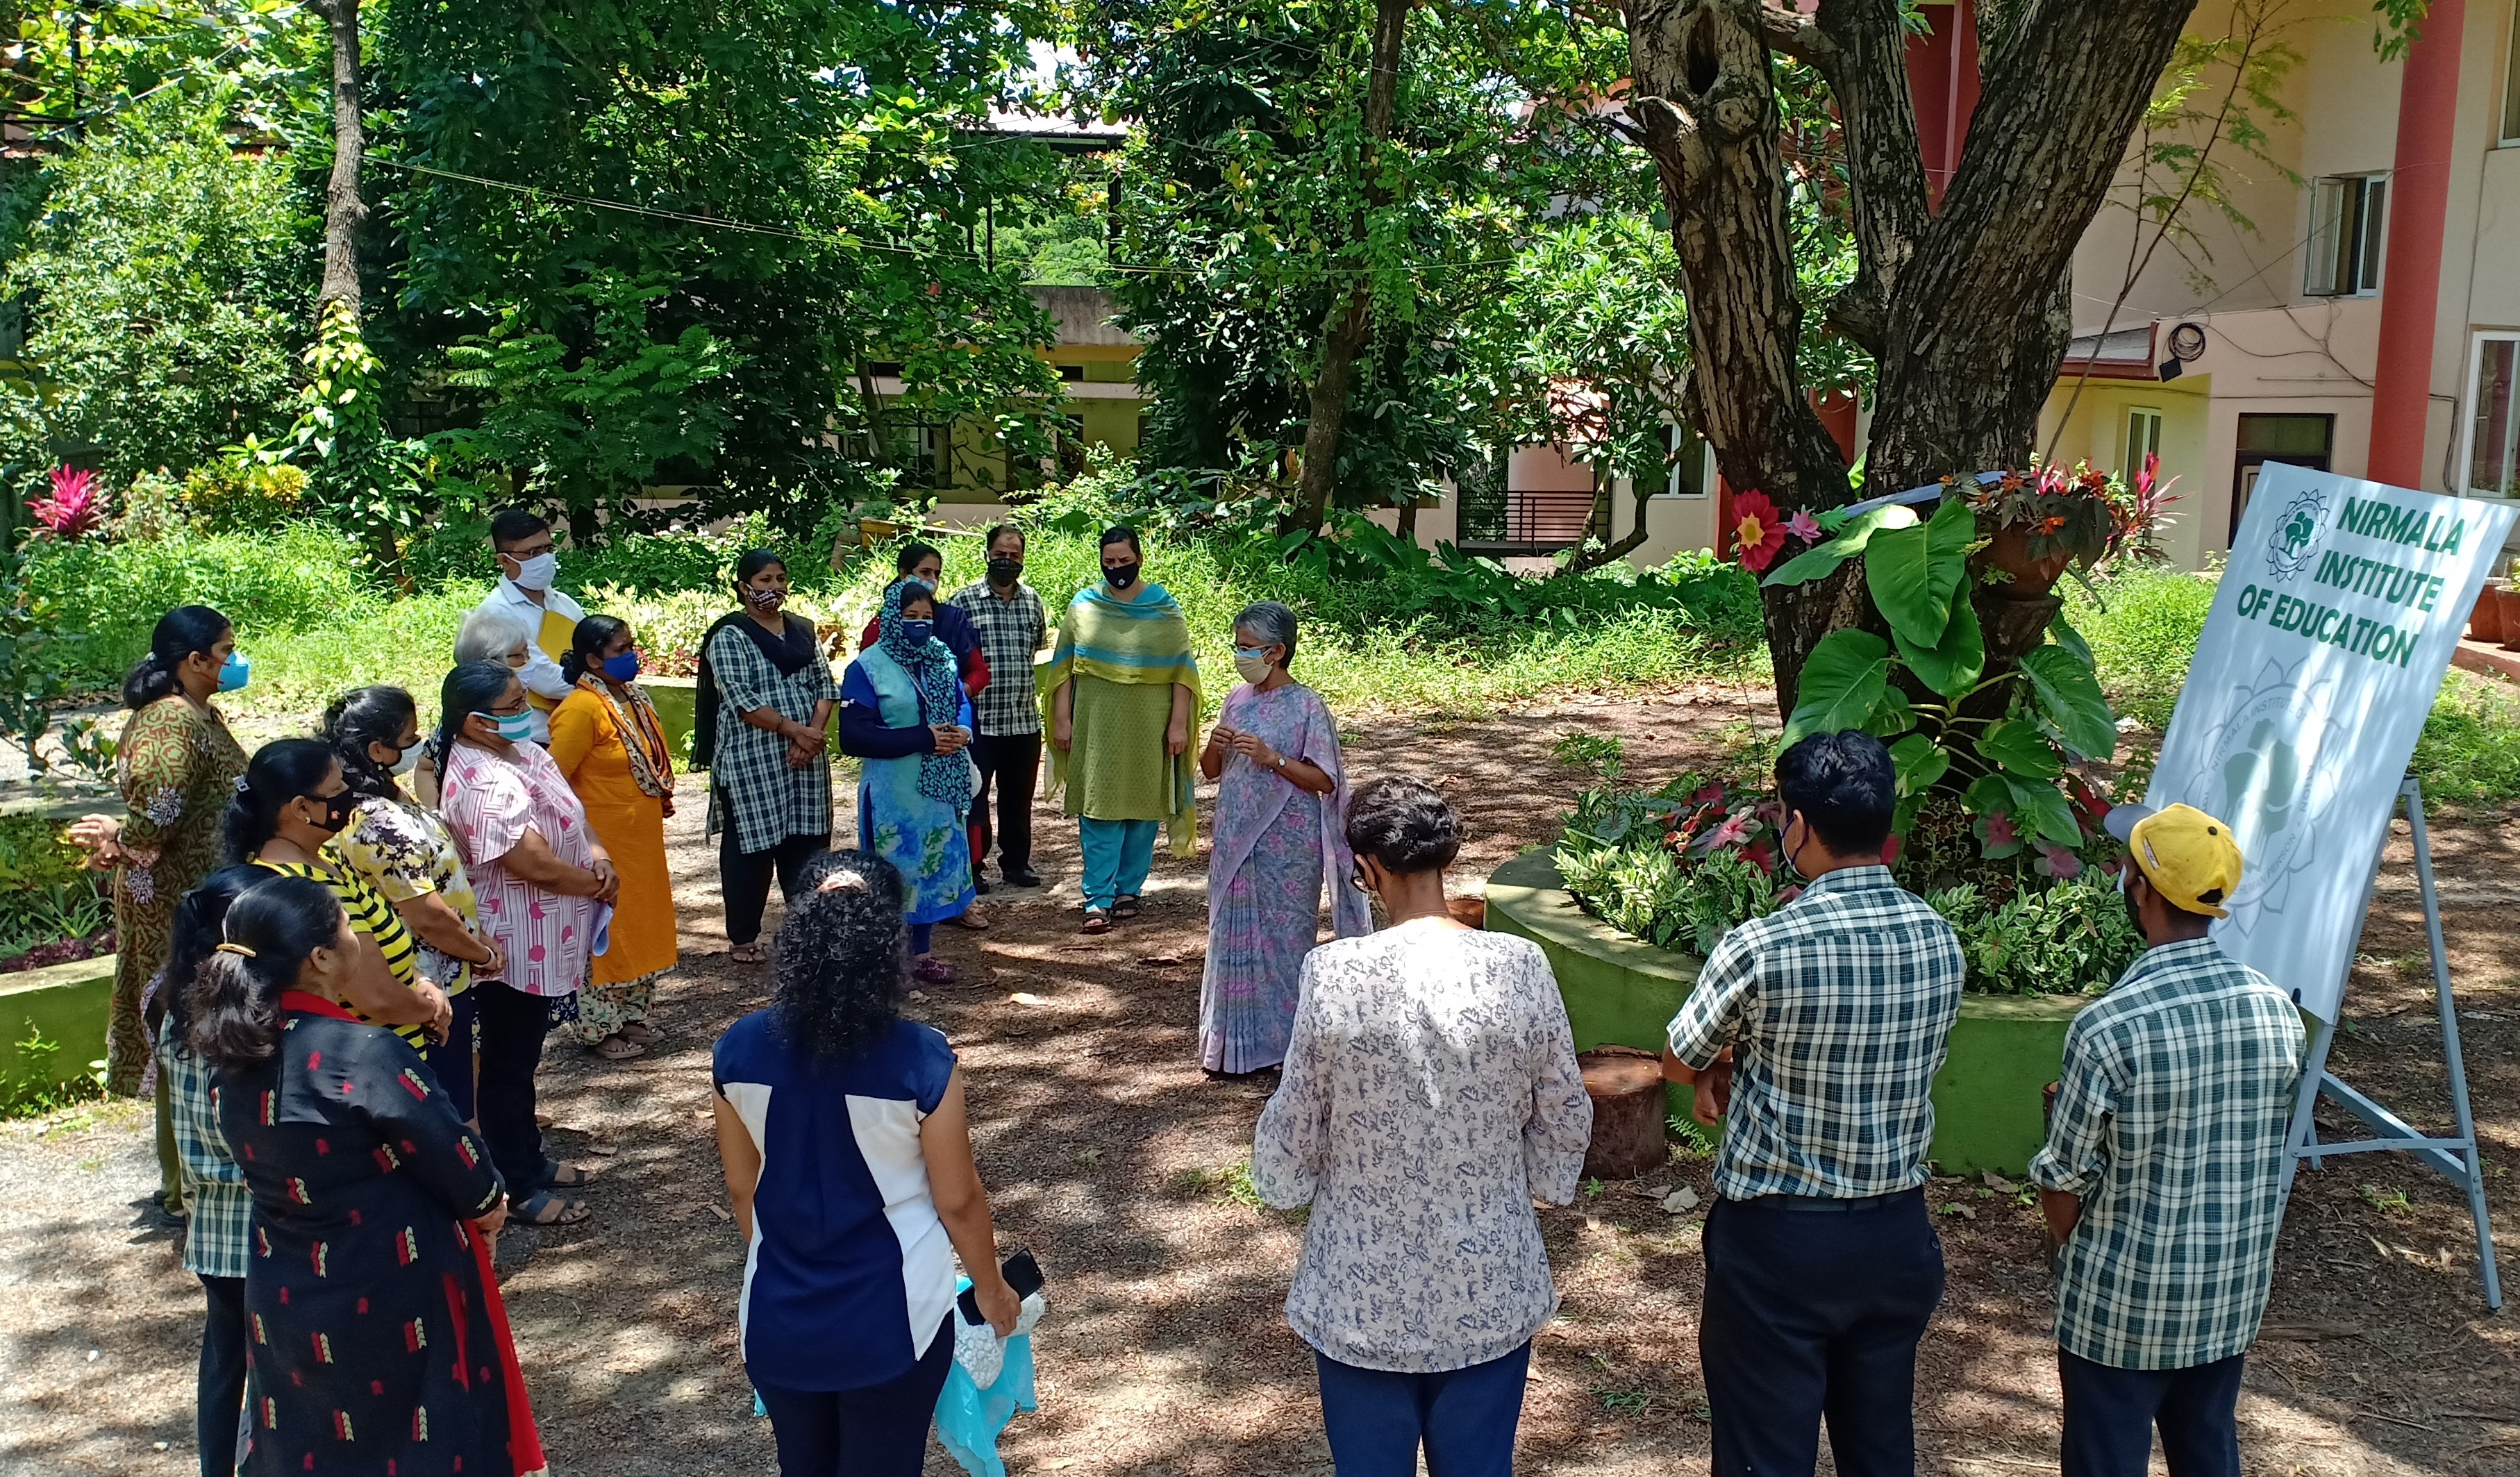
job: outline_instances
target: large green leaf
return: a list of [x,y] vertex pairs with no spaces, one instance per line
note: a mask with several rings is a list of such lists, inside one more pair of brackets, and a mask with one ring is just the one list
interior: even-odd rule
[[1912,512],[1893,504],[1857,515],[1832,539],[1808,550],[1770,572],[1762,584],[1769,586],[1799,586],[1825,576],[1853,558],[1863,554],[1875,533],[1913,521]]
[[2019,720],[2006,720],[1992,727],[1975,741],[1979,754],[2009,776],[2040,782],[2051,781],[2062,773],[2062,763],[2034,724]]
[[2035,649],[2023,656],[2018,666],[2030,683],[2037,712],[2070,751],[2083,758],[2105,761],[2113,756],[2117,736],[2115,721],[2089,662],[2079,660],[2064,647],[2050,645]]
[[1865,729],[1873,736],[1886,740],[1915,728],[1916,720],[1913,708],[1908,696],[1896,687],[1887,687]]
[[2051,783],[2008,777],[2007,783],[2017,806],[2016,817],[2042,836],[2061,846],[2070,847],[2080,845],[2084,837],[2069,801]]
[[1947,625],[1939,642],[1930,648],[1917,647],[1894,629],[1894,641],[1900,657],[1929,689],[1947,699],[1955,700],[1976,684],[1985,667],[1985,650],[1980,623],[1969,600],[1960,597],[1953,602]]
[[1813,649],[1802,669],[1796,703],[1780,741],[1788,745],[1812,734],[1865,728],[1887,690],[1890,647],[1878,637],[1857,629],[1843,629],[1826,636]]
[[2094,664],[2093,654],[2086,639],[2066,619],[2060,610],[2049,627],[2049,632],[2059,646],[2087,667]]
[[1899,793],[1903,796],[1917,796],[1928,788],[1949,770],[1952,760],[1950,752],[1923,734],[1910,734],[1888,747],[1897,772]]
[[1916,527],[1876,534],[1869,542],[1865,553],[1868,589],[1875,605],[1898,635],[1916,648],[1937,647],[1951,622],[1951,607],[1964,580],[1968,546],[1975,540],[1974,516],[1960,499],[1945,501],[1930,520]]

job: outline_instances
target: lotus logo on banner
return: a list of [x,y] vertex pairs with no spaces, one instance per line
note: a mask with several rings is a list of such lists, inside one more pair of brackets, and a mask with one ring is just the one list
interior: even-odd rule
[[2397,790],[2472,603],[2516,515],[2511,503],[2439,497],[2282,464],[2263,468],[2172,722],[2145,800],[2155,807],[2183,801],[2230,824],[2247,869],[2214,936],[2231,956],[2259,969],[2320,1017],[2332,1021],[2361,929],[2363,906]]

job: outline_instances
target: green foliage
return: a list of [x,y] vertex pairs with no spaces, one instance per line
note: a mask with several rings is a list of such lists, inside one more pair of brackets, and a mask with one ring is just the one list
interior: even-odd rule
[[0,815],[0,894],[44,893],[93,876],[83,869],[85,853],[67,840],[62,823],[41,814]]
[[1999,905],[1967,883],[1927,895],[1925,901],[1953,924],[1967,962],[1969,988],[1982,993],[2037,996],[2098,993],[2114,982],[2146,947],[2122,898],[2110,881],[2083,879],[2021,892]]
[[400,570],[405,539],[428,522],[433,509],[424,491],[423,447],[391,434],[385,420],[382,366],[368,345],[358,317],[346,302],[337,299],[322,304],[317,338],[302,355],[308,380],[297,394],[297,412],[286,449],[230,448],[230,461],[271,463],[285,455],[308,464],[312,507],[357,541],[381,569]]
[[2068,617],[2090,646],[2100,682],[2116,706],[2150,729],[2165,730],[2212,605],[2216,588],[2212,580],[2156,566],[2120,564],[2105,571],[2088,588],[2069,585],[2064,591]]
[[2520,695],[2510,684],[2453,669],[2446,679],[2417,744],[2411,767],[2423,785],[2428,802],[2460,805],[2507,804],[2520,796]]
[[1598,778],[1615,780],[1625,766],[1624,741],[1620,737],[1569,732],[1558,738],[1552,748],[1552,758],[1562,766],[1583,771]]
[[303,630],[329,620],[352,619],[380,599],[337,533],[301,522],[271,532],[116,543],[43,544],[32,550],[25,584],[35,599],[62,613],[62,624],[85,634],[67,669],[83,686],[113,687],[147,649],[154,623],[165,610],[184,604],[205,604],[229,615],[254,667],[257,688],[267,679],[258,643],[269,633]]
[[90,552],[102,547],[98,541],[62,542],[32,539],[20,548],[0,538],[0,734],[22,750],[31,771],[42,774],[51,764],[40,744],[51,728],[54,711],[70,694],[73,673],[94,643],[76,621],[77,603],[57,599],[39,577],[42,557],[58,552]]
[[225,130],[233,96],[223,91],[202,102],[171,91],[129,107],[110,128],[97,128],[46,171],[42,212],[0,281],[0,297],[16,297],[26,314],[26,356],[46,377],[49,398],[10,395],[9,416],[22,438],[9,457],[24,467],[69,453],[100,469],[113,486],[158,466],[184,470],[242,433],[272,433],[284,423],[292,367],[312,277],[312,223],[284,156],[238,152]]
[[[264,448],[251,443],[242,449],[245,454],[208,463],[192,470],[183,483],[177,516],[198,520],[202,531],[211,534],[272,531],[305,515],[308,475],[302,468],[255,455]],[[126,527],[125,539],[142,536]],[[168,534],[177,531],[169,519]]]

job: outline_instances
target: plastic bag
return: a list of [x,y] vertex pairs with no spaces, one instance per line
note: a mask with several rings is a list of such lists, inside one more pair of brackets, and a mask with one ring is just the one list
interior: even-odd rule
[[1034,1363],[1030,1331],[1046,1309],[1040,1293],[1025,1297],[1016,1333],[1001,1341],[986,1324],[970,1325],[956,1317],[956,1355],[935,1411],[935,1435],[942,1446],[971,1477],[1007,1477],[1007,1469],[996,1449],[999,1436],[1016,1411],[1037,1410]]

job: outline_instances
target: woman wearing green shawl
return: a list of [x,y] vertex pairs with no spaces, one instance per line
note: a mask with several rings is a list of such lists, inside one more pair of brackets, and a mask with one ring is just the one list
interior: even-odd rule
[[1185,615],[1167,591],[1140,580],[1143,556],[1137,531],[1123,525],[1104,532],[1100,545],[1104,583],[1080,591],[1068,607],[1042,690],[1052,732],[1051,789],[1065,791],[1065,813],[1079,818],[1084,867],[1084,932],[1106,933],[1113,918],[1133,918],[1151,863],[1156,824],[1167,825],[1175,857],[1188,858],[1195,852],[1193,730],[1199,703],[1198,677]]

